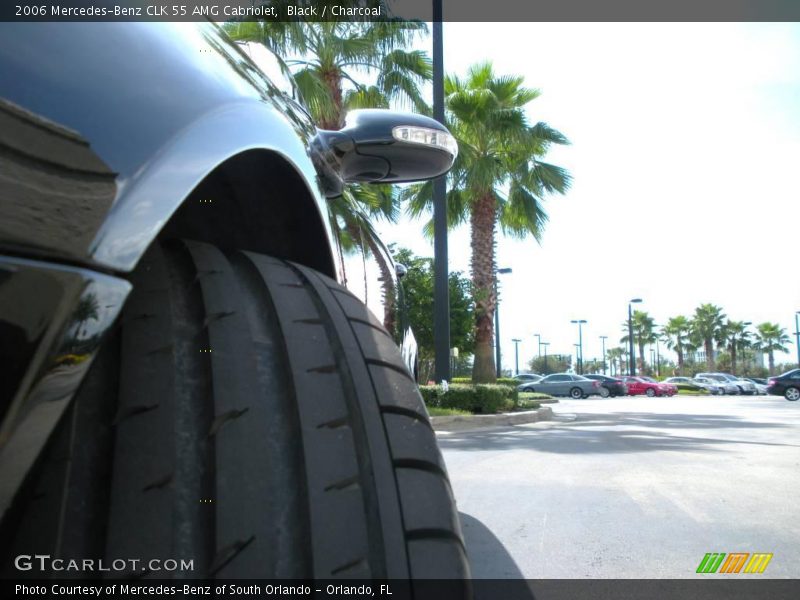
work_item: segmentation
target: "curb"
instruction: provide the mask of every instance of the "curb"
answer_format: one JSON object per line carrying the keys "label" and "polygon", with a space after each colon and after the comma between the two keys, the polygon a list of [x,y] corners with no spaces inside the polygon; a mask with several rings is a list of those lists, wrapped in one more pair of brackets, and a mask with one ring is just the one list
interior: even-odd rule
{"label": "curb", "polygon": [[445,416],[431,417],[431,424],[435,431],[460,431],[485,427],[510,426],[531,423],[546,420],[551,420],[553,416],[552,408],[548,406],[529,411],[488,415],[452,416]]}

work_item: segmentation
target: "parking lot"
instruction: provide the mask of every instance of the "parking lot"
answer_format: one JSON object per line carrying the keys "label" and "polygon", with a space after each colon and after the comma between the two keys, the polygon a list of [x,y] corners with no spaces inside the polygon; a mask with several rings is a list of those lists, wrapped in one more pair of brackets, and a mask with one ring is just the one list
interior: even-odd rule
{"label": "parking lot", "polygon": [[775,396],[639,398],[564,400],[554,406],[554,421],[522,426],[438,434],[460,511],[475,578],[697,578],[696,569],[707,552],[766,552],[774,555],[762,577],[797,578],[800,574],[800,405]]}

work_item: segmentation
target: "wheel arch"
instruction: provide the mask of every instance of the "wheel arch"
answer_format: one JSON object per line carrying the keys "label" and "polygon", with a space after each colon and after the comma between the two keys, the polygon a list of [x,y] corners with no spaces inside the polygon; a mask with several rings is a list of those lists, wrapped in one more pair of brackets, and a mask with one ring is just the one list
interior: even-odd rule
{"label": "wheel arch", "polygon": [[238,244],[238,248],[267,253],[308,266],[336,279],[335,241],[330,226],[328,208],[319,188],[318,176],[309,154],[309,132],[299,130],[274,108],[259,102],[230,103],[201,117],[164,147],[141,169],[119,183],[119,193],[114,206],[94,240],[90,249],[91,263],[116,272],[131,272],[150,244],[160,235],[185,235],[225,247]]}
{"label": "wheel arch", "polygon": [[264,149],[250,149],[231,156],[208,173],[187,196],[159,233],[161,237],[186,238],[213,244],[223,249],[247,250],[295,262],[314,269],[336,279],[332,245],[314,196],[309,193],[302,176],[286,158],[275,151]]}

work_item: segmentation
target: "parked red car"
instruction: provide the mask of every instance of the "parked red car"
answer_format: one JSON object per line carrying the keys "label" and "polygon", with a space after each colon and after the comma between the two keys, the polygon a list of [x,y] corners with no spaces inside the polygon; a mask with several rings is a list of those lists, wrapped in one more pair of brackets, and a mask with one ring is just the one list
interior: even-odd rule
{"label": "parked red car", "polygon": [[672,396],[676,394],[678,390],[676,385],[658,382],[651,378],[642,376],[625,376],[621,378],[628,387],[628,395],[639,395],[644,394],[649,397],[660,396]]}

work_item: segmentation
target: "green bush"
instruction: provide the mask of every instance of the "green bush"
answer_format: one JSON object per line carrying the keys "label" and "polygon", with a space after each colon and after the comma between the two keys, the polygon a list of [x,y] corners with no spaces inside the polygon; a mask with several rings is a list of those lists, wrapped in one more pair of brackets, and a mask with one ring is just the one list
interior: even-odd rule
{"label": "green bush", "polygon": [[517,391],[505,385],[489,384],[471,384],[451,383],[445,393],[440,386],[420,386],[420,391],[427,406],[445,408],[468,411],[474,414],[491,414],[511,410],[516,407],[517,399]]}
{"label": "green bush", "polygon": [[472,382],[471,378],[467,377],[454,377],[451,379],[451,383],[458,384],[471,384]]}
{"label": "green bush", "polygon": [[434,406],[438,406],[438,394],[439,386],[435,385],[420,385],[419,390],[424,402],[428,407]]}
{"label": "green bush", "polygon": [[501,377],[497,379],[496,384],[508,386],[516,389],[522,382],[512,378]]}

